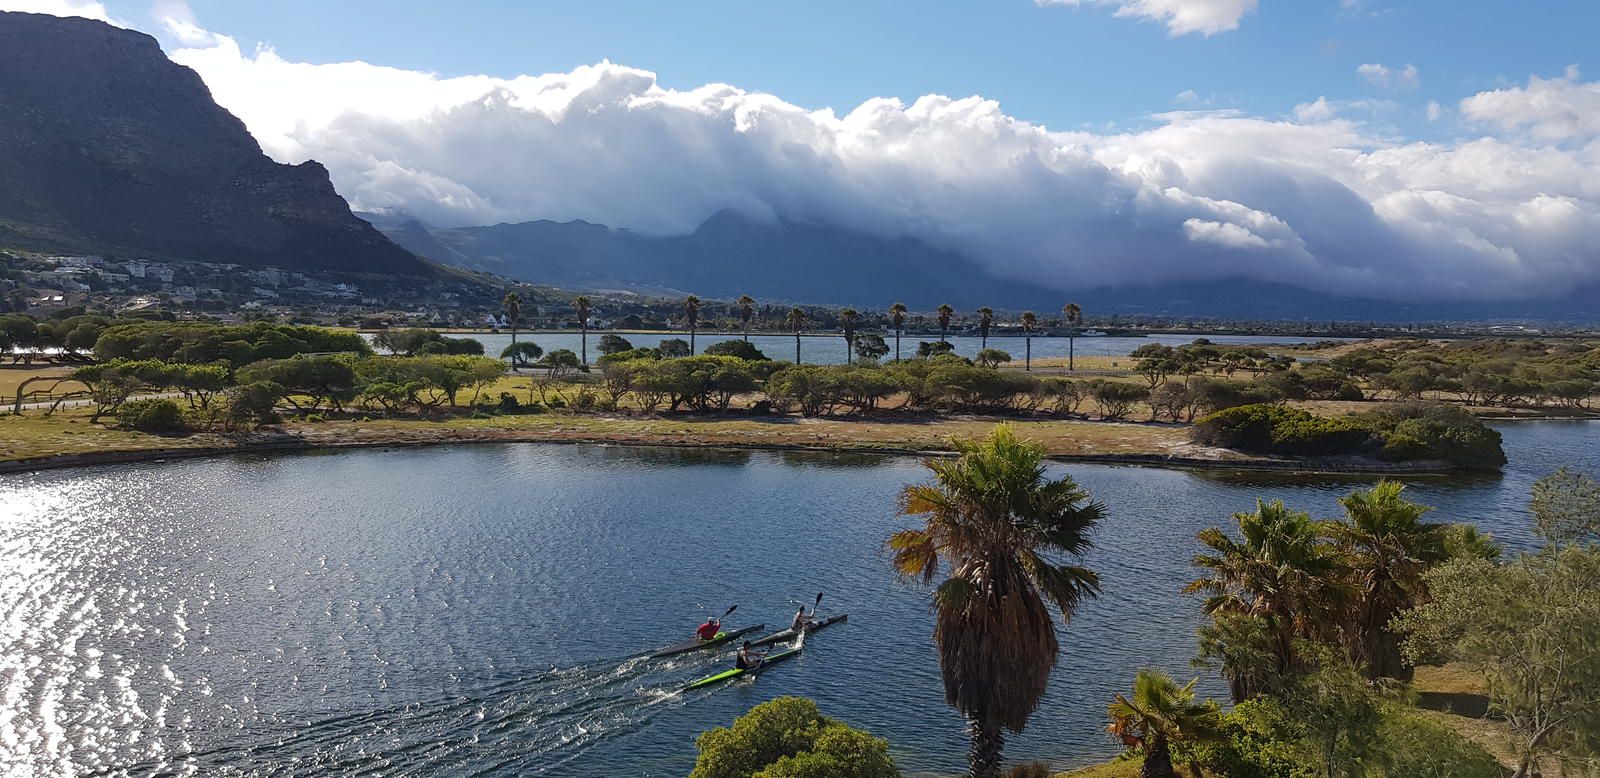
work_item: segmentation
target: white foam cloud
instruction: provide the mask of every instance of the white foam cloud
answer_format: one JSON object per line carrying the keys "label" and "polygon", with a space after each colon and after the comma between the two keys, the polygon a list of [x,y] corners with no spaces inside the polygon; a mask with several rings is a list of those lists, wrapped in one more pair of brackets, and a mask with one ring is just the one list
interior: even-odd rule
{"label": "white foam cloud", "polygon": [[1403,68],[1391,68],[1379,63],[1369,63],[1357,66],[1357,73],[1375,86],[1385,89],[1405,90],[1418,88],[1420,84],[1419,70],[1413,65],[1408,64]]}
{"label": "white foam cloud", "polygon": [[1112,7],[1116,16],[1137,18],[1164,24],[1171,35],[1176,36],[1197,33],[1207,36],[1237,29],[1243,17],[1257,9],[1259,0],[1035,0],[1038,5],[1047,6],[1054,5],[1076,7],[1088,5]]}
{"label": "white foam cloud", "polygon": [[1547,141],[1579,141],[1600,138],[1600,82],[1582,83],[1577,66],[1569,66],[1562,77],[1547,79],[1532,76],[1526,86],[1484,92],[1461,100],[1459,108],[1463,117],[1481,124],[1497,126],[1506,131],[1526,131],[1535,138]]}
{"label": "white foam cloud", "polygon": [[67,17],[81,17],[93,19],[124,27],[129,26],[112,17],[102,2],[95,0],[0,0],[0,11],[36,13]]}

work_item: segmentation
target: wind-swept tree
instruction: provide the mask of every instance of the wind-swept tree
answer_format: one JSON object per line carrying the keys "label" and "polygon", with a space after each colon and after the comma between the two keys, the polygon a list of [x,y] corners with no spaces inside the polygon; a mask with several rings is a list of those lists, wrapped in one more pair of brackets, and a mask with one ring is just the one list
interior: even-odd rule
{"label": "wind-swept tree", "polygon": [[999,773],[1004,729],[1021,732],[1041,699],[1059,651],[1050,605],[1068,622],[1081,601],[1098,593],[1099,579],[1093,571],[1073,563],[1093,545],[1088,535],[1105,510],[1069,477],[1054,481],[1046,479],[1042,447],[1018,438],[1010,425],[1000,425],[983,441],[956,441],[959,458],[926,461],[933,482],[906,486],[900,497],[900,514],[920,518],[922,526],[897,532],[888,541],[896,571],[903,577],[932,584],[944,565],[949,576],[934,589],[935,637],[947,699],[969,722],[969,761],[973,778],[991,778]]}
{"label": "wind-swept tree", "polygon": [[840,312],[839,316],[847,346],[847,364],[853,362],[853,358],[855,338],[855,323],[859,314],[855,309],[847,307]]}
{"label": "wind-swept tree", "polygon": [[980,349],[987,349],[987,339],[993,323],[993,308],[985,306],[978,309],[980,316],[979,322],[981,343]]}
{"label": "wind-swept tree", "polygon": [[737,304],[741,320],[743,336],[743,341],[749,342],[749,326],[755,310],[755,300],[751,297],[747,295],[741,295],[738,299]]}
{"label": "wind-swept tree", "polygon": [[511,344],[514,353],[517,342],[517,331],[520,318],[522,299],[519,293],[511,291],[506,293],[502,301],[502,305],[505,316],[509,321],[511,330]]}
{"label": "wind-swept tree", "polygon": [[1075,337],[1078,331],[1078,327],[1082,319],[1082,308],[1076,303],[1070,302],[1062,308],[1064,322],[1067,329],[1069,341],[1069,371],[1075,371]]}
{"label": "wind-swept tree", "polygon": [[[1236,702],[1257,694],[1262,683],[1287,676],[1296,668],[1295,642],[1304,639],[1325,640],[1331,638],[1344,602],[1336,551],[1321,539],[1319,526],[1308,514],[1288,509],[1281,501],[1258,501],[1256,512],[1234,514],[1241,540],[1235,540],[1217,526],[1202,530],[1197,537],[1210,551],[1196,556],[1192,562],[1206,574],[1188,585],[1185,592],[1206,594],[1202,609],[1216,621],[1201,630],[1202,655],[1219,660]],[[1243,660],[1264,661],[1267,666],[1245,666]]]}
{"label": "wind-swept tree", "polygon": [[576,309],[580,325],[581,341],[580,361],[582,365],[587,366],[587,327],[592,306],[590,299],[586,296],[580,295],[573,300],[573,304]]}
{"label": "wind-swept tree", "polygon": [[1037,314],[1032,311],[1024,311],[1019,319],[1020,324],[1025,336],[1025,371],[1031,371],[1031,340],[1033,332],[1036,330],[1038,321]]}
{"label": "wind-swept tree", "polygon": [[689,329],[691,354],[695,353],[695,340],[701,302],[697,296],[691,294],[685,298],[683,305],[685,314],[685,319]]}
{"label": "wind-swept tree", "polygon": [[[1198,678],[1181,687],[1164,671],[1143,668],[1135,676],[1132,699],[1118,693],[1108,708],[1108,732],[1121,741],[1127,749],[1144,751],[1144,759],[1140,774],[1143,778],[1177,778],[1172,763],[1172,746],[1203,743],[1219,736],[1222,712],[1214,701],[1198,701],[1194,691]],[[1191,763],[1189,769],[1196,778],[1203,776],[1199,765]]]}
{"label": "wind-swept tree", "polygon": [[795,335],[795,365],[801,364],[801,336],[806,320],[806,313],[798,306],[792,307],[785,320]]}
{"label": "wind-swept tree", "polygon": [[941,342],[947,342],[947,338],[948,330],[954,310],[953,307],[947,304],[941,304],[937,309],[937,318],[939,323],[941,334]]}
{"label": "wind-swept tree", "polygon": [[1404,484],[1386,479],[1370,490],[1355,491],[1340,500],[1348,521],[1327,524],[1327,533],[1342,549],[1356,588],[1356,600],[1346,637],[1352,660],[1370,676],[1410,680],[1414,669],[1402,660],[1402,636],[1390,631],[1389,624],[1400,612],[1423,603],[1427,594],[1424,573],[1445,560],[1447,525],[1420,520],[1431,508],[1407,501],[1402,495]]}
{"label": "wind-swept tree", "polygon": [[908,310],[906,305],[900,302],[895,302],[889,309],[891,321],[894,329],[895,343],[895,360],[899,362],[901,358],[900,347],[900,342],[904,324]]}

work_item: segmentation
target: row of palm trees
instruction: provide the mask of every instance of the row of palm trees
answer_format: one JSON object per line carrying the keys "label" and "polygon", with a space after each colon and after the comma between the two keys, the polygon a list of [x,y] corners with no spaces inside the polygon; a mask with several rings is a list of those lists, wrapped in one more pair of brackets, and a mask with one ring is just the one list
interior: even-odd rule
{"label": "row of palm trees", "polygon": [[[698,296],[690,294],[683,301],[684,320],[690,335],[690,353],[696,353],[696,338],[702,302]],[[1068,303],[1062,308],[1063,320],[1069,325],[1069,370],[1075,370],[1075,335],[1082,318],[1082,308],[1076,303]],[[587,366],[587,327],[592,304],[587,296],[579,295],[571,303],[577,311],[581,334],[581,362]],[[894,333],[894,352],[896,361],[901,359],[901,338],[909,309],[904,303],[895,302],[888,310]],[[855,309],[847,307],[838,312],[847,347],[847,362],[851,361],[855,348],[856,323],[860,315]],[[801,336],[808,317],[803,309],[795,305],[787,314],[785,324],[794,333],[796,340],[795,363],[801,363]],[[502,308],[511,325],[512,346],[516,344],[518,321],[521,313],[522,299],[517,292],[508,292],[502,301]],[[1038,315],[1032,311],[1024,311],[1018,319],[1025,336],[1025,370],[1031,370],[1031,339],[1039,324]],[[743,338],[748,343],[750,323],[756,311],[756,301],[748,295],[741,295],[736,302]],[[936,310],[941,342],[948,342],[948,331],[956,310],[949,304],[941,304]],[[981,348],[985,349],[994,320],[994,310],[989,306],[978,308]]]}

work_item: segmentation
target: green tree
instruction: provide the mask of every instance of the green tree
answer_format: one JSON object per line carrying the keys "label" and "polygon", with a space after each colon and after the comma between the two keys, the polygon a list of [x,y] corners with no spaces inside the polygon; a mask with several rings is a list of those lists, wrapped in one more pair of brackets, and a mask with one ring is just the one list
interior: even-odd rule
{"label": "green tree", "polygon": [[584,295],[580,295],[574,298],[572,304],[576,310],[580,326],[580,364],[586,366],[588,362],[587,357],[587,328],[592,306],[590,299]]}
{"label": "green tree", "polygon": [[780,697],[752,708],[726,728],[718,727],[702,733],[696,742],[699,754],[690,778],[895,778],[898,774],[885,741],[822,715],[812,700],[796,697]]}
{"label": "green tree", "polygon": [[1353,661],[1373,677],[1384,677],[1410,681],[1414,669],[1403,661],[1400,636],[1388,629],[1391,621],[1397,614],[1422,602],[1428,596],[1423,574],[1446,558],[1446,525],[1422,521],[1422,516],[1432,509],[1409,501],[1402,496],[1404,484],[1385,479],[1372,489],[1354,491],[1340,500],[1345,512],[1345,521],[1326,524],[1326,532],[1339,547],[1353,581],[1355,598],[1345,638]]}
{"label": "green tree", "polygon": [[1538,774],[1541,761],[1562,756],[1591,757],[1600,751],[1600,620],[1600,547],[1567,546],[1521,557],[1503,566],[1482,558],[1457,558],[1425,575],[1431,600],[1397,617],[1393,628],[1406,636],[1404,650],[1412,661],[1460,661],[1485,677],[1492,709],[1504,719],[1517,740],[1517,778]]}
{"label": "green tree", "polygon": [[1082,317],[1082,310],[1078,303],[1068,303],[1062,309],[1064,321],[1067,329],[1069,341],[1069,371],[1075,371],[1075,340]]}
{"label": "green tree", "polygon": [[948,342],[948,331],[954,311],[953,307],[947,304],[941,304],[937,309],[937,319],[939,323],[941,335],[940,342]]}
{"label": "green tree", "polygon": [[278,422],[279,418],[275,410],[276,404],[286,392],[282,386],[269,382],[238,385],[227,392],[224,407],[224,421],[230,429],[246,426],[252,429],[261,425]]}
{"label": "green tree", "polygon": [[1302,642],[1297,651],[1304,658],[1305,668],[1275,693],[1295,724],[1305,749],[1327,778],[1361,778],[1366,774],[1362,763],[1382,757],[1379,730],[1383,721],[1385,700],[1367,681],[1360,670],[1324,643]]}
{"label": "green tree", "polygon": [[688,342],[680,338],[669,338],[661,341],[657,347],[658,356],[665,359],[673,359],[693,356],[692,346]]}
{"label": "green tree", "polygon": [[855,343],[855,325],[859,314],[855,309],[847,307],[840,311],[839,317],[847,347],[846,354],[846,364],[852,363]]}
{"label": "green tree", "polygon": [[1099,578],[1092,570],[1072,563],[1093,545],[1088,534],[1105,513],[1069,476],[1052,482],[1045,477],[1043,447],[1019,439],[1009,425],[999,425],[985,441],[956,441],[959,458],[926,461],[934,482],[905,486],[900,499],[900,513],[921,518],[923,526],[894,533],[888,543],[899,575],[931,584],[946,564],[949,576],[937,586],[933,599],[936,615],[935,635],[947,699],[969,722],[969,761],[973,778],[993,778],[1000,768],[1004,729],[1021,733],[1040,700],[1060,650],[1047,599],[1067,622],[1081,602],[1099,591]]}
{"label": "green tree", "polygon": [[[1289,510],[1281,501],[1265,502],[1258,499],[1255,512],[1234,514],[1240,537],[1237,541],[1217,526],[1200,531],[1197,538],[1210,551],[1197,555],[1192,562],[1205,573],[1184,589],[1207,596],[1201,608],[1217,622],[1201,630],[1202,658],[1220,662],[1235,702],[1243,701],[1260,691],[1265,682],[1290,675],[1297,667],[1296,645],[1303,639],[1324,639],[1338,623],[1344,599],[1336,553],[1321,537],[1318,525],[1306,513]],[[1266,660],[1266,666],[1236,664],[1243,660]]]}
{"label": "green tree", "polygon": [[538,361],[544,354],[543,350],[538,344],[531,342],[521,342],[508,345],[500,354],[500,358],[508,360],[515,367],[529,364]]}
{"label": "green tree", "polygon": [[1019,320],[1020,324],[1025,336],[1025,371],[1031,371],[1031,340],[1034,332],[1037,328],[1038,321],[1037,314],[1032,311],[1024,311]]}
{"label": "green tree", "polygon": [[997,368],[1000,364],[1012,361],[1011,355],[1007,352],[999,349],[993,349],[983,348],[976,356],[974,360],[979,366],[992,369]]}
{"label": "green tree", "polygon": [[755,310],[755,300],[751,297],[747,295],[741,295],[738,299],[737,304],[741,321],[744,342],[749,342],[749,326]]}
{"label": "green tree", "polygon": [[696,333],[701,305],[700,299],[696,296],[691,294],[686,297],[683,303],[685,318],[689,330],[690,338],[689,342],[691,355],[695,354]]}
{"label": "green tree", "polygon": [[869,365],[875,363],[888,353],[888,347],[881,336],[872,333],[857,335],[854,350],[858,358]]}
{"label": "green tree", "polygon": [[603,356],[608,356],[614,354],[632,350],[635,347],[627,339],[619,335],[607,333],[601,336],[598,346],[598,349]]}
{"label": "green tree", "polygon": [[786,322],[795,335],[795,365],[801,364],[801,336],[806,320],[806,313],[798,306],[792,307],[786,318]]}
{"label": "green tree", "polygon": [[994,314],[991,307],[985,306],[978,309],[980,316],[979,322],[981,343],[980,341],[980,350],[987,349],[987,339],[993,323]]}
{"label": "green tree", "polygon": [[561,378],[579,368],[582,364],[577,356],[569,349],[557,349],[548,353],[541,364],[548,369],[551,378]]}
{"label": "green tree", "polygon": [[895,302],[889,309],[891,321],[894,330],[895,346],[895,358],[897,362],[901,360],[900,344],[904,323],[908,309],[906,305],[900,302]]}
{"label": "green tree", "polygon": [[[1194,689],[1198,678],[1180,687],[1166,672],[1145,668],[1136,674],[1131,698],[1118,693],[1108,708],[1109,732],[1131,750],[1143,751],[1144,759],[1140,775],[1144,778],[1176,778],[1172,760],[1174,746],[1193,756],[1193,747],[1218,737],[1221,715],[1219,706],[1213,701],[1197,701]],[[1203,774],[1198,764],[1191,764],[1191,771],[1197,778]]]}
{"label": "green tree", "polygon": [[730,356],[749,361],[769,361],[767,356],[756,347],[745,340],[731,340],[715,343],[705,349],[704,354],[711,356]]}
{"label": "green tree", "polygon": [[1537,532],[1552,544],[1564,544],[1582,541],[1591,542],[1600,541],[1600,483],[1581,473],[1563,467],[1553,474],[1540,479],[1533,486],[1530,508]]}

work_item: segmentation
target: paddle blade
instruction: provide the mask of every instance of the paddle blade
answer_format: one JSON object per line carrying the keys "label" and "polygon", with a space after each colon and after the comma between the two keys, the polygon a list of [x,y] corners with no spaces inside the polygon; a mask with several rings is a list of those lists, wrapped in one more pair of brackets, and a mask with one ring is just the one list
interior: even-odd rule
{"label": "paddle blade", "polygon": [[819,605],[823,598],[824,594],[823,592],[819,592],[816,597],[816,602],[815,600],[814,608]]}
{"label": "paddle blade", "polygon": [[722,618],[725,618],[736,610],[738,604],[732,604],[723,615]]}

